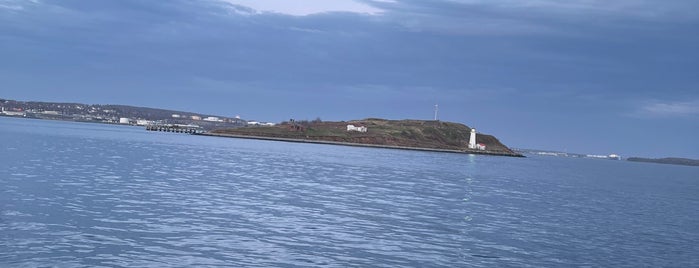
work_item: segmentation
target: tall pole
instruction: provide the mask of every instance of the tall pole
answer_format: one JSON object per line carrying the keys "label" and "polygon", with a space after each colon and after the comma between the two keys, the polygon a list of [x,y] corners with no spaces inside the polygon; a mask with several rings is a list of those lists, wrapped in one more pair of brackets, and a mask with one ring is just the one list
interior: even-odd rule
{"label": "tall pole", "polygon": [[438,104],[435,104],[434,116],[434,120],[437,121],[438,119]]}

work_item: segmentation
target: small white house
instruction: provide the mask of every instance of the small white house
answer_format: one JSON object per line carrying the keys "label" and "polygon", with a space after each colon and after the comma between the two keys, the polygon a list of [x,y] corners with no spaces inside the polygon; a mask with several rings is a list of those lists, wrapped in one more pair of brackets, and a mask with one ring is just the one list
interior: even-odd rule
{"label": "small white house", "polygon": [[364,133],[368,131],[367,127],[363,126],[361,126],[357,127],[351,124],[349,125],[347,125],[347,130],[348,132],[352,131],[356,131]]}

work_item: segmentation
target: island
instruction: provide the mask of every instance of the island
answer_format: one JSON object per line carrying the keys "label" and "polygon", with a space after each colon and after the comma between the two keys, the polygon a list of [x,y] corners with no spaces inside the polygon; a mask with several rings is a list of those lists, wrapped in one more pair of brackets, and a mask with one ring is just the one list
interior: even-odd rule
{"label": "island", "polygon": [[670,157],[666,158],[659,158],[655,159],[651,158],[630,157],[626,161],[639,162],[655,163],[664,164],[685,165],[688,166],[699,166],[699,160],[683,158]]}
{"label": "island", "polygon": [[259,139],[280,141],[331,144],[340,145],[415,150],[492,155],[522,157],[523,155],[512,150],[503,144],[494,136],[480,133],[474,136],[475,143],[471,141],[472,131],[475,135],[475,130],[463,124],[433,120],[391,120],[375,118],[335,122],[327,122],[319,120],[307,121],[300,121],[290,120],[271,126],[256,125],[239,128],[216,129],[199,135],[223,137]]}
{"label": "island", "polygon": [[463,124],[433,120],[391,120],[375,118],[336,122],[325,122],[319,119],[313,120],[291,120],[280,123],[261,122],[242,119],[238,116],[228,117],[154,108],[132,106],[7,100],[0,98],[0,116],[96,123],[141,126],[150,131],[160,131],[212,136],[312,143],[429,151],[525,157],[520,153],[515,151],[502,144],[495,136],[479,133]]}

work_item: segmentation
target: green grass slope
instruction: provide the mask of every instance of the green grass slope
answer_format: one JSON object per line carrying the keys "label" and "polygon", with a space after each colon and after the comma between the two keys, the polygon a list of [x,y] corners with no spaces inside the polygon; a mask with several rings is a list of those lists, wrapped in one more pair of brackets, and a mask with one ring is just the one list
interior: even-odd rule
{"label": "green grass slope", "polygon": [[[226,134],[282,138],[355,143],[381,145],[425,148],[459,150],[468,150],[467,146],[471,128],[462,124],[449,122],[417,120],[390,120],[370,118],[345,122],[322,122],[318,121],[288,122],[274,126],[260,126],[229,129],[222,129],[211,131],[215,134]],[[479,133],[477,137],[477,143],[486,144],[487,152],[518,155],[493,136]],[[364,133],[347,131],[347,124],[367,127],[368,131]]]}

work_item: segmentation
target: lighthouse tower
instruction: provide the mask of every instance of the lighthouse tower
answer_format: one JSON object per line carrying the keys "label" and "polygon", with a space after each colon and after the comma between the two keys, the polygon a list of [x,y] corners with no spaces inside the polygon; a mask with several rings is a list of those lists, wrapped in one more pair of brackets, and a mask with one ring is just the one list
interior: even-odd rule
{"label": "lighthouse tower", "polygon": [[470,137],[469,141],[468,148],[472,149],[476,149],[477,148],[476,139],[476,129],[474,128],[471,129]]}

